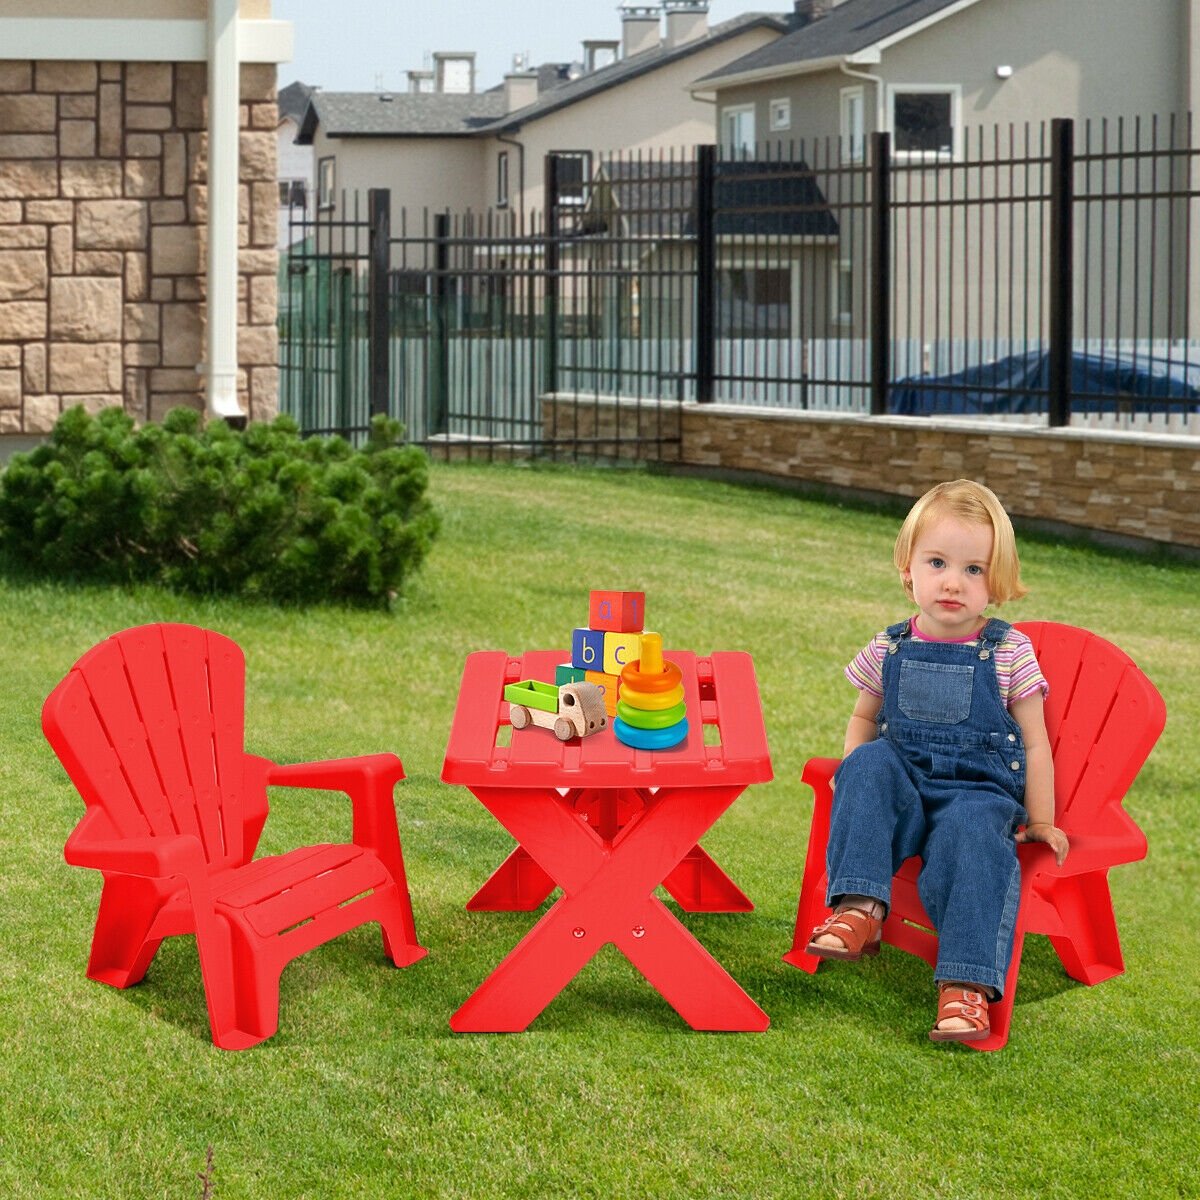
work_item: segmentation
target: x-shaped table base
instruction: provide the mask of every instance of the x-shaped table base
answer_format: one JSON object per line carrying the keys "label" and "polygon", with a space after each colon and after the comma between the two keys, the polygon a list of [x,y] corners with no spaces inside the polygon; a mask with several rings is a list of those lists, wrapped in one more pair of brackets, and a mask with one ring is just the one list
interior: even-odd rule
{"label": "x-shaped table base", "polygon": [[[703,835],[743,790],[743,786],[665,786],[653,792],[631,789],[581,789],[565,798],[554,788],[481,786],[470,789],[517,841],[532,861],[564,894],[451,1018],[451,1028],[458,1032],[514,1032],[524,1030],[605,944],[615,944],[693,1029],[763,1032],[770,1019],[652,892],[685,861]],[[627,803],[636,798],[638,807],[609,841],[578,811],[590,801]]]}
{"label": "x-shaped table base", "polygon": [[[753,912],[753,903],[708,854],[696,844],[662,880],[662,886],[685,911],[699,913]],[[523,847],[517,846],[466,904],[467,911],[532,911],[543,903],[556,886],[553,878],[543,870]],[[632,790],[620,792],[572,789],[564,800],[593,827],[603,840],[611,843],[625,825],[645,809],[640,794]]]}

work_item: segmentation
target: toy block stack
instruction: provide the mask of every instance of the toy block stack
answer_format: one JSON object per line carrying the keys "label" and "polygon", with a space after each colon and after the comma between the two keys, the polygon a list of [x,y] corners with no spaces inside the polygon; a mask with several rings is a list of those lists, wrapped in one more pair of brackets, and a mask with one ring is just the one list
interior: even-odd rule
{"label": "toy block stack", "polygon": [[687,738],[688,726],[681,672],[677,665],[663,659],[661,635],[647,632],[642,638],[640,660],[623,668],[620,677],[619,695],[613,728],[615,736],[624,744],[640,749],[665,749],[677,745]]}
{"label": "toy block stack", "polygon": [[571,662],[556,668],[556,686],[568,682],[585,681],[596,684],[604,690],[605,707],[609,718],[616,717],[620,675],[623,669],[640,658],[644,623],[645,593],[632,591],[591,591],[588,628],[575,628],[572,634]]}

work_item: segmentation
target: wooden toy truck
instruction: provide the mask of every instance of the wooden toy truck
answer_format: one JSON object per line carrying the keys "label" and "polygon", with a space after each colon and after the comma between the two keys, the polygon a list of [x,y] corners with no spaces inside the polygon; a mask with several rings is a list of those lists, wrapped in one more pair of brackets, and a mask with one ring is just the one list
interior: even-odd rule
{"label": "wooden toy truck", "polygon": [[504,699],[510,704],[510,720],[512,727],[519,730],[531,725],[552,729],[556,737],[563,741],[597,732],[607,726],[607,715],[603,698],[603,689],[594,683],[572,682],[557,686],[537,680],[526,680],[505,686]]}

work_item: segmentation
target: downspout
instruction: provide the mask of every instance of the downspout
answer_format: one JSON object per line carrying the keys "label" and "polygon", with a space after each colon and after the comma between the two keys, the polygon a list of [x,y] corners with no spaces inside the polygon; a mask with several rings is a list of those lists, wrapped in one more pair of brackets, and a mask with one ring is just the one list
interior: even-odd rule
{"label": "downspout", "polygon": [[519,223],[522,230],[524,229],[524,219],[525,209],[524,204],[525,174],[525,145],[516,139],[497,134],[496,137],[498,142],[516,147],[518,151],[518,165]]}
{"label": "downspout", "polygon": [[244,421],[237,394],[238,361],[237,339],[239,119],[240,84],[238,42],[238,0],[209,0],[207,51],[208,142],[206,340],[206,407],[208,416]]}
{"label": "downspout", "polygon": [[884,79],[880,76],[860,71],[854,71],[849,68],[847,60],[843,59],[839,65],[842,73],[849,77],[870,82],[875,85],[876,99],[876,116],[874,132],[882,132],[885,128],[884,95]]}

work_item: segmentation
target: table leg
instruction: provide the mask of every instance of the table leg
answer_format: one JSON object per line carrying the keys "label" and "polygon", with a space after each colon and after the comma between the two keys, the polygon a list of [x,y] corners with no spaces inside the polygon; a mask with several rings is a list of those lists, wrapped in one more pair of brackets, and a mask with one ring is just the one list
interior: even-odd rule
{"label": "table leg", "polygon": [[700,846],[696,845],[664,879],[662,885],[683,909],[690,912],[752,912],[755,905]]}
{"label": "table leg", "polygon": [[466,904],[467,911],[532,911],[543,903],[556,886],[553,880],[522,847],[517,846]]}
{"label": "table leg", "polygon": [[702,1030],[763,1032],[770,1026],[769,1017],[716,961],[696,938],[654,897],[638,914],[637,924],[613,940],[617,946],[692,1028]]}

